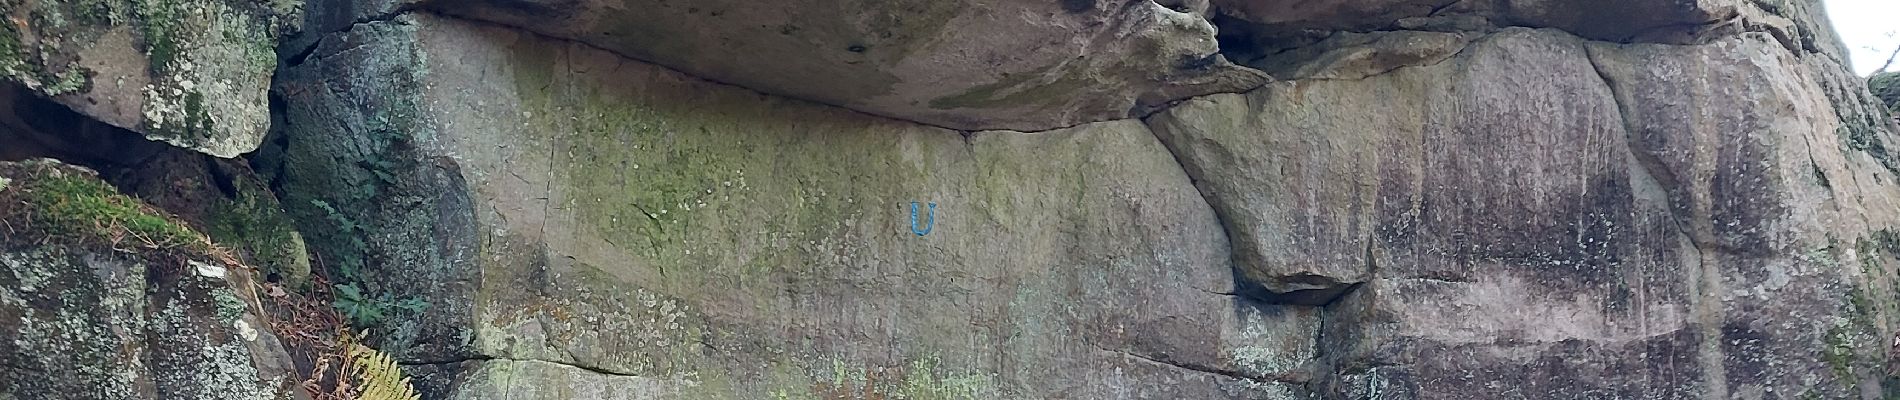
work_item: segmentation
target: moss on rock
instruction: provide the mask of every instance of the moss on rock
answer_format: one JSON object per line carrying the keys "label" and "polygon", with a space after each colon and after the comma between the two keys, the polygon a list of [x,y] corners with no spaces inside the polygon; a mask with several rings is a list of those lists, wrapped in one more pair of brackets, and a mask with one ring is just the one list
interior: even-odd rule
{"label": "moss on rock", "polygon": [[27,227],[19,239],[30,240],[33,236],[85,243],[94,243],[112,246],[164,250],[181,250],[203,254],[214,250],[206,237],[163,213],[121,193],[89,171],[48,161],[0,165],[0,174],[10,175],[20,180],[0,196],[24,203],[25,207],[14,215]]}
{"label": "moss on rock", "polygon": [[266,400],[288,398],[295,389],[285,372],[292,369],[275,339],[265,340],[253,326],[260,326],[257,300],[240,291],[250,283],[244,271],[191,260],[215,257],[215,245],[179,221],[121,193],[86,170],[45,160],[0,164],[0,205],[0,235],[0,397],[51,398],[143,399],[153,398]]}
{"label": "moss on rock", "polygon": [[237,192],[235,198],[221,201],[213,209],[209,218],[207,232],[214,241],[228,245],[245,254],[267,272],[278,275],[281,280],[292,287],[300,287],[308,282],[311,266],[305,242],[276,198],[265,186],[246,175],[235,177],[233,184]]}
{"label": "moss on rock", "polygon": [[257,148],[269,123],[265,94],[276,64],[275,44],[300,19],[301,1],[256,2],[245,0],[186,1],[182,0],[53,0],[49,1],[0,3],[0,12],[15,21],[0,28],[0,76],[107,123],[144,132],[151,138],[223,157],[232,157]]}

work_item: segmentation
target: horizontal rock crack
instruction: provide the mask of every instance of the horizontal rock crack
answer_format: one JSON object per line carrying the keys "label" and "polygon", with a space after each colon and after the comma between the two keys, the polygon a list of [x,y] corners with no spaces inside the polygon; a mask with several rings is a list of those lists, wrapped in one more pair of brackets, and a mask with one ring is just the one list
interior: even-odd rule
{"label": "horizontal rock crack", "polygon": [[473,362],[505,361],[510,362],[544,363],[605,375],[627,377],[645,377],[637,374],[610,370],[598,367],[565,362],[531,358],[510,358],[486,356],[472,356],[463,358],[446,360],[402,361],[397,364],[404,366],[440,366]]}

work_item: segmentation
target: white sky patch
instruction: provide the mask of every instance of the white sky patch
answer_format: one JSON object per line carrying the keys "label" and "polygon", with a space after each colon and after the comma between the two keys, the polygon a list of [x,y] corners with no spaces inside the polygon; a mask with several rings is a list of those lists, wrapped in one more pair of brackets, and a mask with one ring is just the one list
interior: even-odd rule
{"label": "white sky patch", "polygon": [[[1824,0],[1825,7],[1837,31],[1849,49],[1854,70],[1861,75],[1869,74],[1886,61],[1896,48],[1900,48],[1900,0]],[[1899,64],[1888,70],[1900,69]]]}

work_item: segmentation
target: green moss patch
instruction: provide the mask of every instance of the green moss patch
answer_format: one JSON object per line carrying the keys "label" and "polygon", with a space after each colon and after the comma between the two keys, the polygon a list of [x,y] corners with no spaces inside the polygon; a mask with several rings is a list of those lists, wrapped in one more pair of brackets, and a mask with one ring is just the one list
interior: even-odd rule
{"label": "green moss patch", "polygon": [[232,182],[238,193],[235,199],[219,202],[206,222],[207,232],[214,241],[249,255],[249,259],[265,269],[282,277],[284,282],[294,287],[300,287],[307,282],[311,269],[304,241],[294,228],[293,222],[267,188],[249,177],[241,177]]}
{"label": "green moss patch", "polygon": [[0,221],[5,222],[4,239],[30,242],[55,241],[104,245],[114,248],[137,248],[159,250],[181,250],[196,253],[207,253],[214,250],[206,238],[180,222],[118,191],[89,171],[48,161],[0,164],[0,175],[14,180],[0,194],[0,202],[24,207],[5,207],[13,211],[0,212]]}

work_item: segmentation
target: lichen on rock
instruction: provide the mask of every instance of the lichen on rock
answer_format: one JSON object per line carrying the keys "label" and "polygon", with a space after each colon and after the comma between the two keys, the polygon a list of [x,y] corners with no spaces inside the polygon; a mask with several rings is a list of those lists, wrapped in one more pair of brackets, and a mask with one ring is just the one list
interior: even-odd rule
{"label": "lichen on rock", "polygon": [[[1892,121],[1900,76],[1853,77],[1814,0],[1314,0],[790,0],[783,2],[724,0],[322,0],[310,9],[282,0],[0,0],[0,111],[1,134],[23,127],[0,157],[47,154],[103,165],[106,177],[46,160],[0,166],[0,397],[281,398],[295,390],[295,366],[285,362],[253,287],[295,303],[271,310],[297,323],[356,333],[398,361],[429,398],[1108,399],[1875,398],[1900,392],[1889,347],[1900,328],[1900,138]],[[251,160],[214,160],[250,150],[270,123],[280,135]],[[112,140],[100,120],[167,143]],[[316,24],[275,48],[297,22]]]}
{"label": "lichen on rock", "polygon": [[242,0],[191,1],[187,0],[58,0],[0,2],[0,13],[10,17],[0,28],[0,72],[9,80],[99,120],[147,134],[151,138],[221,157],[233,157],[257,148],[269,123],[265,93],[276,64],[276,40],[294,29],[302,6],[300,1],[257,2]]}
{"label": "lichen on rock", "polygon": [[13,183],[0,188],[0,229],[0,314],[0,398],[170,399],[221,399],[276,400],[296,395],[289,361],[274,339],[264,340],[266,333],[245,330],[261,321],[251,310],[259,309],[242,271],[212,276],[189,272],[210,268],[221,270],[210,243],[182,223],[116,191],[87,170],[44,160],[0,163],[0,175]]}

